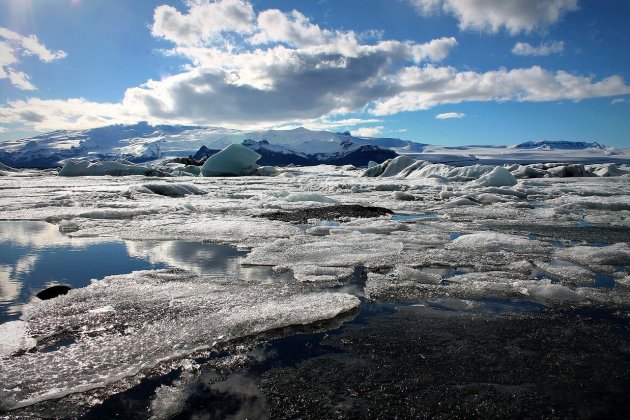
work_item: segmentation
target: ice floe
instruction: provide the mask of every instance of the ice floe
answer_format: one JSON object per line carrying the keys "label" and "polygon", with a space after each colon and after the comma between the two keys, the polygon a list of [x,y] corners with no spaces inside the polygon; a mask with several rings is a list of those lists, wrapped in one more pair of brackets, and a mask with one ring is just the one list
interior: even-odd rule
{"label": "ice floe", "polygon": [[[3,325],[3,335],[14,333],[14,337],[21,337],[18,344],[8,344],[9,349],[31,345],[37,339],[37,351],[2,360],[0,400],[3,409],[17,408],[79,392],[106,386],[169,361],[179,359],[228,341],[293,325],[302,325],[333,318],[358,306],[358,298],[343,293],[303,292],[297,287],[289,287],[285,284],[262,284],[231,279],[201,277],[176,270],[137,272],[129,275],[111,276],[52,300],[31,303],[24,309],[23,322]],[[70,341],[55,347],[56,343],[70,337]],[[27,328],[30,338],[23,338]]]}

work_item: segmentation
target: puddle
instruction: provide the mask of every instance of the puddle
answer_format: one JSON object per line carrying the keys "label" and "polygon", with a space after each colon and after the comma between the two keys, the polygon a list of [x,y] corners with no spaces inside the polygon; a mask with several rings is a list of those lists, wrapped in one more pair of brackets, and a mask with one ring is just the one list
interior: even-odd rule
{"label": "puddle", "polygon": [[174,267],[181,268],[200,274],[235,277],[258,280],[279,279],[288,280],[291,274],[274,275],[269,267],[242,267],[239,262],[247,253],[230,246],[206,243],[163,241],[119,241],[91,238],[70,238],[60,233],[57,226],[43,222],[0,222],[0,323],[18,319],[21,311],[21,305],[31,300],[40,291],[54,285],[67,285],[73,288],[84,287],[93,279],[100,279],[109,275],[125,274],[134,271],[160,269]]}
{"label": "puddle", "polygon": [[420,213],[418,214],[394,214],[391,219],[395,221],[402,221],[418,219],[423,220],[435,220],[439,219],[437,214],[429,213]]}

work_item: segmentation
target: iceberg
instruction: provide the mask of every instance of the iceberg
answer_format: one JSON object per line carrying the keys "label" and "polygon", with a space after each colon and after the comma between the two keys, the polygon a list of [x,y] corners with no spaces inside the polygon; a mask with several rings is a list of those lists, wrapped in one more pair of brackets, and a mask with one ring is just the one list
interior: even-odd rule
{"label": "iceberg", "polygon": [[262,157],[260,154],[240,144],[235,143],[228,146],[219,152],[209,157],[201,168],[201,175],[205,177],[228,176],[236,176],[251,175],[258,167],[255,162]]}
{"label": "iceberg", "polygon": [[58,174],[60,176],[66,176],[70,177],[77,176],[127,176],[134,175],[157,176],[165,176],[166,174],[151,168],[134,164],[125,160],[113,161],[103,161],[91,162],[83,160],[68,159]]}
{"label": "iceberg", "polygon": [[502,167],[495,167],[492,171],[479,177],[479,178],[471,183],[471,186],[480,187],[492,187],[513,186],[517,184],[517,181],[513,174],[509,172],[506,168]]}

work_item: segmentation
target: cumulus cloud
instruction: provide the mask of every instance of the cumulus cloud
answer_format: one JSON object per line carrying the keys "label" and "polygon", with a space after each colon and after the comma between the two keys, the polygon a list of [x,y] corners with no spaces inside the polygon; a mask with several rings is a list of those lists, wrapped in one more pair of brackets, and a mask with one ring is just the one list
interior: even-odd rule
{"label": "cumulus cloud", "polygon": [[447,113],[441,113],[435,116],[436,119],[444,120],[445,119],[457,119],[465,117],[465,113],[449,112]]}
{"label": "cumulus cloud", "polygon": [[552,72],[537,66],[521,69],[503,69],[481,73],[470,71],[459,71],[452,67],[437,67],[429,65],[424,67],[417,66],[405,68],[395,76],[395,82],[400,88],[401,92],[390,98],[377,100],[372,111],[375,115],[387,115],[405,111],[426,110],[438,105],[459,103],[473,101],[500,101],[536,102],[562,100],[570,100],[577,101],[588,98],[612,96],[630,93],[630,89],[619,76],[611,76],[596,82],[592,76],[581,76],[562,71]]}
{"label": "cumulus cloud", "polygon": [[35,90],[36,88],[30,81],[30,76],[24,72],[16,69],[20,62],[21,57],[26,56],[34,56],[45,63],[64,58],[67,54],[63,50],[51,51],[39,42],[38,38],[34,35],[25,36],[4,27],[0,27],[0,79],[4,79],[8,78],[11,84],[21,90]]}
{"label": "cumulus cloud", "polygon": [[252,7],[249,2],[242,0],[200,1],[188,1],[189,8],[187,13],[181,13],[173,7],[168,5],[162,5],[157,7],[154,12],[154,19],[151,29],[153,35],[173,42],[179,45],[199,45],[213,41],[224,32],[242,32],[247,33],[251,31],[255,15]]}
{"label": "cumulus cloud", "polygon": [[[53,100],[30,99],[0,104],[0,123],[20,123],[36,129],[83,128],[100,125],[146,120],[151,122],[210,125],[251,129],[302,125],[316,129],[355,127],[371,129],[380,122],[377,118],[343,119],[346,113],[358,111],[377,117],[405,111],[426,110],[439,105],[476,101],[531,101],[578,100],[595,97],[630,94],[630,89],[618,75],[602,79],[562,71],[552,72],[539,67],[497,70],[484,72],[466,71],[440,64],[457,44],[456,38],[444,37],[422,43],[366,37],[354,32],[323,28],[298,11],[284,12],[276,10],[255,11],[246,0],[196,1],[188,3],[186,11],[180,11],[170,6],[157,6],[151,31],[156,37],[170,41],[172,48],[164,51],[164,55],[183,57],[190,63],[179,73],[127,89],[120,103],[95,103],[83,99]],[[9,53],[7,61],[17,59]],[[0,42],[0,58],[3,50]]]}
{"label": "cumulus cloud", "polygon": [[81,98],[77,98],[62,100],[50,100],[35,98],[24,100],[9,101],[6,106],[0,108],[0,123],[21,123],[40,131],[62,129],[83,129],[115,123],[132,123],[142,119],[140,115],[131,113],[129,110],[125,110],[121,104],[92,102]]}
{"label": "cumulus cloud", "polygon": [[538,28],[544,28],[558,21],[565,13],[578,10],[578,0],[409,0],[423,16],[428,16],[441,12],[453,15],[457,19],[462,30],[474,30],[495,33],[504,28],[512,35],[522,32],[529,32]]}
{"label": "cumulus cloud", "polygon": [[377,126],[373,127],[361,127],[356,130],[352,130],[352,135],[359,137],[375,137],[379,136],[384,128],[383,126]]}
{"label": "cumulus cloud", "polygon": [[541,44],[535,47],[529,44],[530,43],[520,42],[516,43],[512,50],[512,54],[523,56],[547,56],[553,54],[561,54],[564,50],[564,41],[555,41]]}

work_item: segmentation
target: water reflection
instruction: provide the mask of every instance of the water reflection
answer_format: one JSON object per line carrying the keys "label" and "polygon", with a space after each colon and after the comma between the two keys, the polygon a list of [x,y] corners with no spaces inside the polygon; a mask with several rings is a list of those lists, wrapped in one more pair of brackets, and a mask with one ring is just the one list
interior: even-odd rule
{"label": "water reflection", "polygon": [[[0,222],[0,323],[19,318],[22,304],[26,303],[38,292],[53,285],[65,284],[74,288],[86,286],[93,279],[100,279],[108,275],[123,274],[138,270],[157,269],[172,267],[182,268],[198,274],[228,276],[261,281],[277,281],[278,277],[273,275],[268,267],[241,267],[240,262],[246,253],[230,246],[202,243],[163,241],[126,242],[105,238],[71,238],[60,233],[57,226],[43,222],[21,221],[17,222]],[[283,278],[289,279],[291,274],[285,274]]]}

